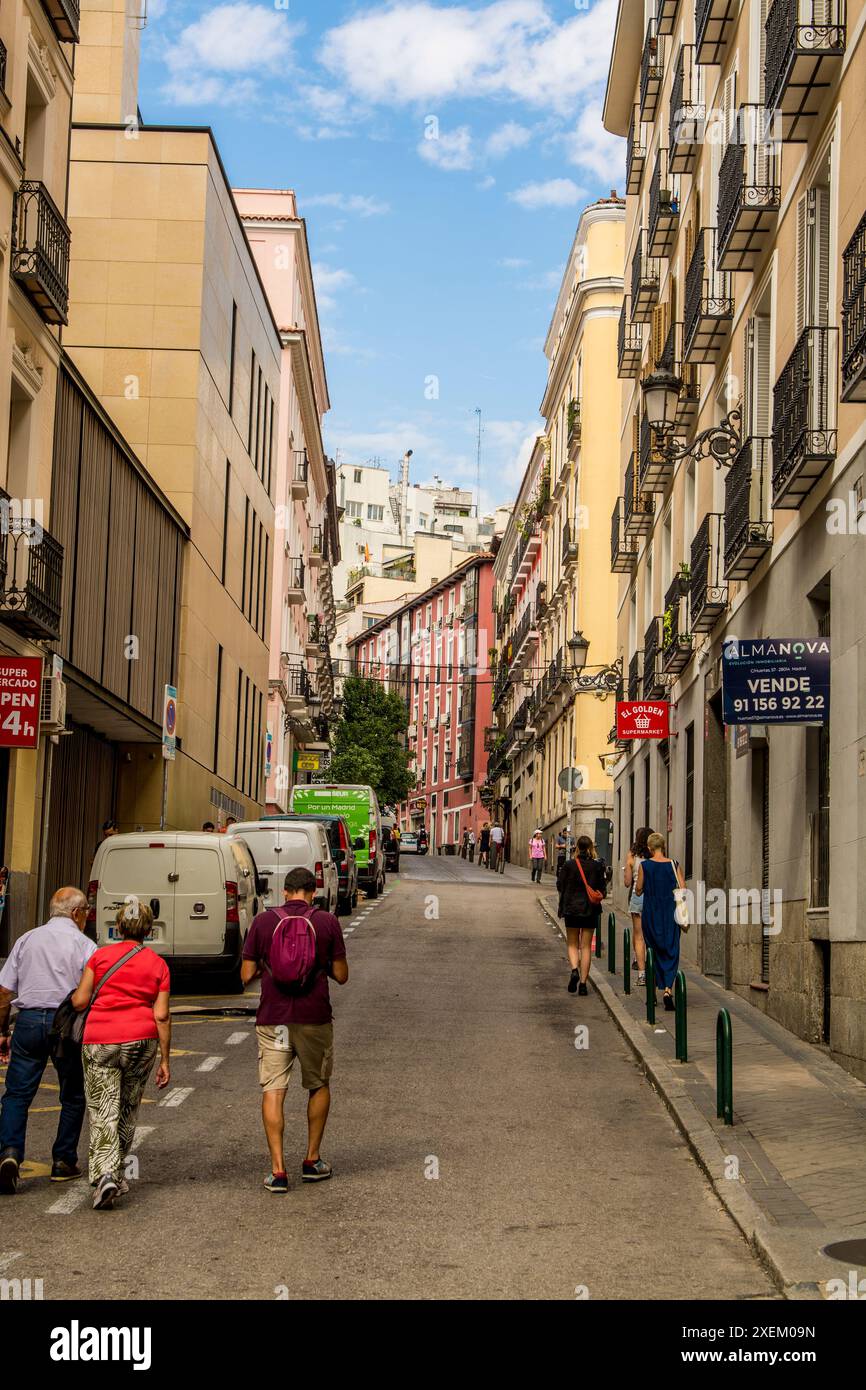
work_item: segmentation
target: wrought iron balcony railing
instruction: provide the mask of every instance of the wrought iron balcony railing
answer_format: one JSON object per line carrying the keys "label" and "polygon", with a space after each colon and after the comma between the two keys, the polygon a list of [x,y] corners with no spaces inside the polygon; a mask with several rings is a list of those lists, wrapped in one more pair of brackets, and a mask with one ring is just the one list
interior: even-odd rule
{"label": "wrought iron balcony railing", "polygon": [[36,306],[45,321],[52,324],[66,324],[68,320],[70,233],[65,221],[42,181],[24,179],[14,197],[12,225],[12,274]]}
{"label": "wrought iron balcony railing", "polygon": [[670,456],[659,446],[658,439],[651,427],[645,412],[641,417],[639,440],[640,449],[638,487],[639,492],[663,492],[673,477],[674,463]]}
{"label": "wrought iron balcony railing", "polygon": [[828,87],[839,72],[846,47],[847,0],[773,0],[767,15],[765,30],[765,67],[764,106],[779,113],[780,139],[801,143],[807,139],[812,121],[822,105]]}
{"label": "wrought iron balcony railing", "polygon": [[807,327],[802,333],[774,388],[773,433],[773,508],[799,508],[836,454],[835,363],[838,331],[832,327]]}
{"label": "wrought iron balcony railing", "polygon": [[0,40],[0,91],[5,94],[7,70],[8,56],[7,50],[4,43]]}
{"label": "wrought iron balcony railing", "polygon": [[10,508],[8,496],[0,490],[0,622],[33,641],[57,640],[60,636],[63,560],[63,546],[34,519],[17,514]]}
{"label": "wrought iron balcony railing", "polygon": [[305,567],[303,558],[292,557],[287,560],[286,575],[287,590],[303,591],[305,584]]}
{"label": "wrought iron balcony railing", "polygon": [[647,243],[650,258],[669,258],[675,242],[680,222],[680,199],[679,178],[668,170],[668,150],[660,146],[657,152],[653,174],[650,182]]}
{"label": "wrought iron balcony railing", "polygon": [[693,654],[693,637],[687,626],[687,588],[678,576],[672,582],[665,596],[662,623],[662,637],[661,668],[667,674],[678,675],[686,668]]}
{"label": "wrought iron balcony railing", "polygon": [[769,438],[747,437],[725,479],[724,574],[728,580],[743,580],[749,576],[773,544],[773,527],[771,500],[771,480],[772,442]]}
{"label": "wrought iron balcony railing", "polygon": [[573,462],[576,457],[581,439],[581,405],[579,400],[573,398],[569,403],[567,417],[567,447],[569,456]]}
{"label": "wrought iron balcony railing", "polygon": [[631,280],[631,316],[633,322],[644,323],[650,320],[653,307],[658,302],[659,288],[659,266],[657,261],[649,256],[647,248],[647,234],[645,228],[639,231],[636,248],[632,259]]}
{"label": "wrought iron balcony railing", "polygon": [[703,95],[703,75],[701,67],[696,64],[693,45],[681,45],[678,55],[671,89],[669,127],[669,166],[672,173],[692,173],[698,148],[704,137],[706,110]]}
{"label": "wrought iron balcony railing", "polygon": [[718,65],[722,60],[733,30],[735,20],[739,10],[739,0],[697,0],[695,24],[696,28],[696,53],[697,63],[704,65]]}
{"label": "wrought iron balcony railing", "polygon": [[643,329],[641,323],[632,323],[630,311],[630,296],[626,295],[621,306],[618,334],[618,378],[633,378],[638,374],[643,350]]}
{"label": "wrought iron balcony railing", "polygon": [[640,76],[640,116],[646,121],[652,121],[655,116],[664,73],[664,40],[658,33],[655,20],[650,20],[647,27],[641,61]]}
{"label": "wrought iron balcony railing", "polygon": [[658,698],[666,689],[661,675],[659,659],[663,643],[662,633],[663,627],[663,617],[653,617],[645,635],[643,653],[643,698],[648,701]]}
{"label": "wrought iron balcony railing", "polygon": [[639,193],[646,159],[646,142],[643,123],[641,119],[639,105],[634,105],[627,138],[626,157],[626,193],[633,196]]}
{"label": "wrought iron balcony railing", "polygon": [[79,0],[43,0],[43,6],[49,18],[59,40],[63,42],[78,42],[79,38],[80,12]]}
{"label": "wrought iron balcony railing", "polygon": [[643,650],[637,650],[631,658],[628,669],[627,700],[632,701],[637,701],[641,699],[643,683],[642,674],[642,666]]}
{"label": "wrought iron balcony railing", "polygon": [[631,573],[637,561],[637,540],[626,533],[625,518],[625,497],[618,497],[614,507],[611,522],[611,572],[616,573]]}
{"label": "wrought iron balcony railing", "polygon": [[655,503],[652,494],[639,490],[636,472],[636,458],[633,452],[625,471],[624,495],[625,517],[625,529],[627,536],[632,537],[648,533],[652,528],[655,509]]}
{"label": "wrought iron balcony railing", "polygon": [[698,234],[686,276],[684,322],[684,355],[686,361],[694,363],[709,363],[716,360],[728,336],[733,318],[734,306],[730,273],[716,268],[716,228],[702,228]]}
{"label": "wrought iron balcony railing", "polygon": [[780,177],[781,169],[780,148],[774,141],[771,115],[762,106],[747,104],[740,107],[731,137],[720,166],[718,204],[718,265],[723,270],[753,269],[765,248],[767,237],[773,226],[780,207],[781,192]]}
{"label": "wrought iron balcony railing", "polygon": [[512,667],[524,657],[527,650],[531,648],[531,637],[538,637],[536,613],[533,607],[530,603],[515,628],[511,639],[512,647]]}
{"label": "wrought iron balcony railing", "polygon": [[567,569],[576,563],[578,556],[578,550],[577,535],[570,521],[566,520],[563,526],[562,535],[562,549],[561,556],[563,569]]}
{"label": "wrought iron balcony railing", "polygon": [[865,212],[843,253],[842,354],[841,374],[842,380],[842,399],[846,401],[866,401],[866,214]]}
{"label": "wrought iron balcony railing", "polygon": [[314,557],[322,558],[323,554],[323,528],[320,526],[315,526],[310,529],[309,542],[310,556],[311,562]]}
{"label": "wrought iron balcony railing", "polygon": [[724,577],[724,515],[709,512],[704,518],[691,545],[689,597],[689,624],[692,632],[710,632],[727,607],[728,587]]}

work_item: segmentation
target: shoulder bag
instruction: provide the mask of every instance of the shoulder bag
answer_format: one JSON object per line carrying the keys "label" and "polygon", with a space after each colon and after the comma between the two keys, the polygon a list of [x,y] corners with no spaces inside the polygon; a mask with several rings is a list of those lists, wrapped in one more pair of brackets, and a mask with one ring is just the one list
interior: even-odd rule
{"label": "shoulder bag", "polygon": [[590,904],[596,906],[602,903],[604,896],[602,892],[590,886],[587,881],[584,870],[579,858],[576,861],[584,886],[587,898]]}
{"label": "shoulder bag", "polygon": [[112,964],[96,986],[86,1009],[80,1011],[75,1009],[71,1003],[73,991],[62,1002],[56,1011],[50,1032],[52,1054],[72,1044],[78,1045],[82,1043],[87,1018],[103,986],[112,975],[144,948],[139,944],[135,944],[129,951]]}

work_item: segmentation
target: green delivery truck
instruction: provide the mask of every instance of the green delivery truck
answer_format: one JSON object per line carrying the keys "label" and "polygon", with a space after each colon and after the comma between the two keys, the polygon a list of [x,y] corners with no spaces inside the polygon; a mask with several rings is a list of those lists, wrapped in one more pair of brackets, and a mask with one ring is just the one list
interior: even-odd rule
{"label": "green delivery truck", "polygon": [[349,828],[358,868],[358,882],[369,898],[376,898],[385,886],[385,870],[380,809],[376,795],[372,787],[364,785],[311,785],[296,785],[291,791],[290,810],[295,815],[331,814],[343,816]]}

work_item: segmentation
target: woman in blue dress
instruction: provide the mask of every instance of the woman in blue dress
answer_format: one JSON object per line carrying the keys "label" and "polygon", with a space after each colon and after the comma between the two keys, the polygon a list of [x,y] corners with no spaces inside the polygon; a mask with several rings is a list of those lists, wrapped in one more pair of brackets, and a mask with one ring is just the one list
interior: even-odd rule
{"label": "woman in blue dress", "polygon": [[649,857],[640,861],[637,874],[636,892],[643,895],[642,926],[646,946],[652,947],[656,987],[663,989],[663,1002],[666,1010],[674,1010],[673,987],[679,966],[680,928],[675,916],[676,903],[674,889],[686,887],[679,866],[667,857],[664,838],[655,832],[646,839]]}

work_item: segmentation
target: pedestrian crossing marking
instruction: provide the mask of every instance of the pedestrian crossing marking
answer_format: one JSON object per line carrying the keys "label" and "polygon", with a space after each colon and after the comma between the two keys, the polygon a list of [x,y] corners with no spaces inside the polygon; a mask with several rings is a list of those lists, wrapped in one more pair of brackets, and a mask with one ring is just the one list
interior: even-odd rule
{"label": "pedestrian crossing marking", "polygon": [[22,1257],[23,1252],[9,1251],[4,1252],[0,1252],[0,1272],[2,1272],[18,1259]]}
{"label": "pedestrian crossing marking", "polygon": [[48,1209],[48,1214],[70,1215],[92,1195],[89,1183],[82,1178],[79,1183],[65,1191]]}
{"label": "pedestrian crossing marking", "polygon": [[182,1088],[174,1088],[157,1103],[161,1106],[169,1108],[176,1108],[182,1104],[194,1090],[194,1087],[184,1087]]}
{"label": "pedestrian crossing marking", "polygon": [[242,1032],[238,1031],[230,1035],[225,1041],[227,1045],[235,1046],[245,1041],[252,1034],[249,1032]]}
{"label": "pedestrian crossing marking", "polygon": [[196,1067],[196,1072],[212,1072],[219,1066],[224,1059],[222,1055],[215,1055],[204,1058],[206,1059]]}

